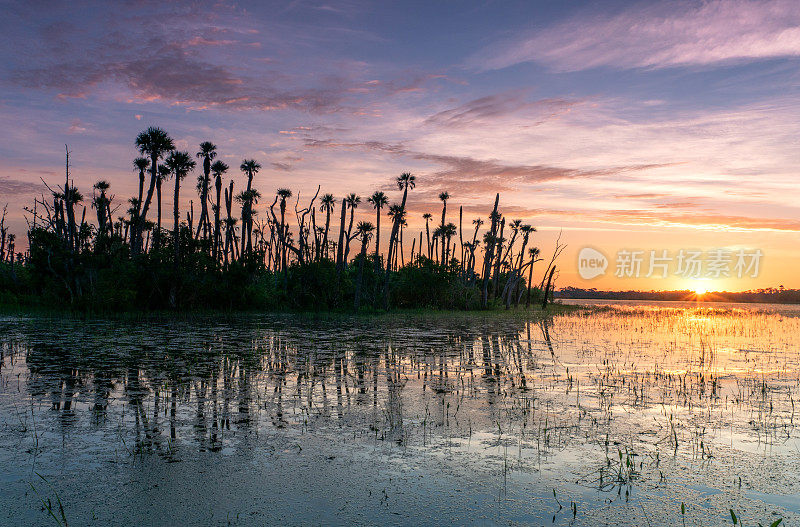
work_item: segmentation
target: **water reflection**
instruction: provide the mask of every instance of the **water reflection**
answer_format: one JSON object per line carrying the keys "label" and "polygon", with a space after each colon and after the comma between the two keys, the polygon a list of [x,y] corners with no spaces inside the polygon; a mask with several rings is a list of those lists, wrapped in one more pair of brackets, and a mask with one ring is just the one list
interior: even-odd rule
{"label": "water reflection", "polygon": [[627,495],[632,485],[656,490],[665,480],[664,457],[682,461],[691,471],[714,470],[714,477],[741,477],[763,490],[769,485],[759,479],[746,455],[775,456],[788,472],[798,469],[781,458],[797,453],[800,439],[794,420],[800,373],[800,319],[771,313],[699,309],[630,309],[569,313],[536,322],[491,316],[314,320],[287,316],[249,316],[187,320],[92,321],[7,318],[0,321],[0,413],[8,425],[0,433],[0,444],[43,457],[70,444],[67,462],[91,464],[120,454],[134,460],[153,455],[175,462],[192,452],[239,454],[251,451],[267,437],[325,436],[334,442],[383,445],[471,463],[494,463],[498,452],[514,449],[513,460],[503,459],[503,470],[540,471],[545,466],[584,487]]}
{"label": "water reflection", "polygon": [[[527,349],[520,345],[524,324],[507,324],[505,328],[471,328],[463,322],[445,330],[435,324],[422,324],[411,329],[386,324],[377,327],[364,321],[343,330],[337,322],[294,324],[288,319],[247,317],[222,323],[177,323],[150,321],[145,323],[103,322],[86,323],[33,320],[5,320],[2,325],[3,383],[17,382],[17,395],[10,394],[19,406],[41,405],[44,401],[66,430],[80,422],[96,427],[125,424],[135,437],[136,448],[163,452],[172,450],[175,440],[196,445],[200,450],[219,450],[237,435],[256,427],[344,427],[369,428],[378,436],[400,442],[410,439],[403,414],[418,412],[421,402],[438,398],[483,397],[490,407],[508,389],[526,389],[525,363],[533,355],[532,341],[527,339]],[[437,418],[425,426],[445,425]]]}

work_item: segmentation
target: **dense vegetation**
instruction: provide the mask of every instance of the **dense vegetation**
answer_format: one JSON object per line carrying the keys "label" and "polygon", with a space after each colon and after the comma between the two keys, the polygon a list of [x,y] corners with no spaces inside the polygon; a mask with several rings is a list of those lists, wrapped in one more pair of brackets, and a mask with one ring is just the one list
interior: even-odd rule
{"label": "dense vegetation", "polygon": [[[384,192],[377,191],[366,200],[374,210],[375,222],[353,220],[355,211],[362,203],[362,197],[352,193],[338,200],[331,194],[316,194],[303,206],[288,188],[278,189],[271,203],[259,209],[263,196],[252,184],[261,167],[255,160],[243,160],[239,167],[245,179],[239,192],[233,179],[226,180],[230,167],[217,158],[217,147],[209,141],[200,144],[196,155],[176,150],[172,138],[161,129],[151,127],[137,136],[135,145],[142,156],[132,162],[138,179],[138,194],[129,199],[122,214],[106,180],[95,183],[89,204],[70,178],[69,150],[66,154],[65,180],[28,208],[28,251],[16,252],[14,239],[0,219],[0,302],[7,304],[36,304],[98,310],[159,309],[286,309],[309,310],[414,307],[461,309],[526,306],[547,299],[540,291],[550,291],[557,257],[563,247],[558,245],[537,287],[529,287],[540,251],[531,245],[534,228],[517,220],[507,222],[499,211],[499,194],[488,220],[488,230],[479,238],[484,219],[475,219],[468,233],[463,227],[463,209],[459,209],[458,227],[447,220],[448,192],[441,193],[441,221],[432,226],[432,214],[424,214],[425,230],[412,239],[410,252],[403,238],[407,230],[407,198],[417,179],[407,172],[395,179],[401,198],[392,205]],[[197,174],[197,208],[191,200],[189,210],[180,211],[182,182],[194,170]],[[171,230],[162,221],[162,188],[170,179],[173,185]],[[390,235],[384,251],[379,235],[383,215],[389,216]]]}

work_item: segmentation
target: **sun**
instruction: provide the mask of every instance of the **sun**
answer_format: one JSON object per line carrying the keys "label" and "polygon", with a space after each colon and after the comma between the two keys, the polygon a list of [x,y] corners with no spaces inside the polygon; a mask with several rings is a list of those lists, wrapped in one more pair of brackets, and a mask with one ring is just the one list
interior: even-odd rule
{"label": "sun", "polygon": [[704,280],[691,280],[685,284],[685,289],[690,292],[694,298],[700,298],[705,296],[709,291],[709,285],[708,281]]}

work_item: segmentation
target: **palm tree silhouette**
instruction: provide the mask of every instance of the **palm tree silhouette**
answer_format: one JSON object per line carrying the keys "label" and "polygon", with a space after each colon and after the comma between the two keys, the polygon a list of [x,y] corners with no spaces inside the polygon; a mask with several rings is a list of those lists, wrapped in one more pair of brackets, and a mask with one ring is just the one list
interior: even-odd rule
{"label": "palm tree silhouette", "polygon": [[[247,184],[245,194],[241,195],[246,198],[242,203],[241,220],[242,218],[242,229],[241,252],[244,256],[246,247],[248,256],[252,251],[252,214],[254,201],[258,198],[252,192],[252,181],[256,173],[261,169],[261,165],[257,161],[245,159],[240,166],[240,170],[247,175]],[[245,236],[247,240],[245,244]]]}
{"label": "palm tree silhouette", "polygon": [[429,222],[432,218],[432,214],[426,212],[422,215],[425,220],[426,224],[425,223],[426,233],[428,258],[430,259],[432,255],[431,254],[431,239],[429,226]]}
{"label": "palm tree silhouette", "polygon": [[380,227],[381,209],[388,204],[388,198],[383,191],[376,191],[367,200],[372,204],[376,211],[376,220],[375,235],[376,239],[375,254],[375,266],[376,272],[381,268],[380,255],[379,251],[380,249]]}
{"label": "palm tree silhouette", "polygon": [[[403,209],[400,204],[392,204],[389,208],[387,215],[392,219],[393,223],[397,223],[400,227],[400,236],[399,234],[397,245],[400,246],[402,242],[402,228],[406,223],[405,217],[406,213]],[[393,259],[389,262],[387,264],[396,270],[397,256],[400,250],[399,249],[394,251]]]}
{"label": "palm tree silhouette", "polygon": [[444,229],[444,226],[440,225],[434,229],[432,237],[434,245],[438,244],[440,239],[442,240],[442,248],[440,253],[437,245],[436,256],[437,262],[441,264],[443,260],[444,256],[444,243],[443,239],[444,237],[443,233]]}
{"label": "palm tree silhouette", "polygon": [[351,235],[353,226],[354,216],[354,210],[357,208],[361,201],[361,197],[352,192],[345,199],[346,206],[349,206],[350,212],[350,218],[346,236],[346,242],[343,260],[345,266],[348,260],[350,241],[353,239]]}
{"label": "palm tree silhouette", "polygon": [[159,167],[156,185],[157,220],[157,228],[154,235],[154,249],[159,249],[161,242],[161,229],[162,207],[162,192],[161,194],[162,183],[170,176],[170,170],[164,165],[160,165]]}
{"label": "palm tree silhouette", "polygon": [[328,257],[329,245],[328,238],[330,219],[331,213],[333,212],[335,205],[335,199],[333,195],[329,193],[327,193],[322,196],[321,200],[320,211],[324,211],[326,214],[326,219],[324,231],[323,244],[326,259]]}
{"label": "palm tree silhouette", "polygon": [[440,193],[438,197],[443,203],[442,216],[440,225],[443,226],[445,225],[446,211],[447,205],[447,201],[450,197],[449,193],[446,191]]}
{"label": "palm tree silhouette", "polygon": [[[137,157],[133,163],[134,167],[138,172],[139,179],[138,194],[138,203],[141,204],[142,202],[145,177],[145,172],[150,165],[150,159],[142,157]],[[138,218],[138,209],[136,215]]]}
{"label": "palm tree silhouette", "polygon": [[197,188],[200,193],[201,203],[201,214],[198,223],[195,238],[198,238],[202,229],[204,239],[208,238],[210,227],[210,221],[207,204],[210,181],[211,165],[212,160],[216,157],[216,145],[206,140],[199,145],[200,150],[196,154],[196,158],[203,158],[203,172],[198,178],[198,183]]}
{"label": "palm tree silhouette", "polygon": [[[239,221],[233,217],[232,205],[234,197],[233,195],[234,181],[231,180],[224,194],[227,217],[224,221],[225,229],[225,242],[223,250],[224,259],[223,260],[224,266],[227,270],[229,261],[233,261],[236,257],[237,249],[238,249],[235,229],[236,223]],[[258,192],[254,190],[246,191],[239,194],[245,194],[248,198],[253,199],[250,195]],[[236,197],[238,203],[243,203],[245,202]],[[243,228],[242,237],[244,239],[245,233]]]}
{"label": "palm tree silhouette", "polygon": [[529,271],[528,282],[528,288],[526,302],[526,309],[529,308],[531,299],[531,292],[533,287],[532,280],[533,265],[536,261],[541,251],[536,247],[531,247],[528,252],[531,258]]}
{"label": "palm tree silhouette", "polygon": [[213,234],[212,255],[217,262],[221,235],[220,212],[220,202],[222,183],[222,175],[230,168],[227,164],[217,159],[211,166],[211,170],[215,177],[216,202],[213,207],[214,215],[214,227]]}
{"label": "palm tree silhouette", "polygon": [[[389,246],[387,256],[387,267],[384,279],[383,291],[384,301],[384,308],[388,310],[388,288],[390,264],[394,255],[394,248],[400,227],[400,223],[403,219],[402,214],[397,214],[394,219],[392,229],[390,236]],[[407,195],[409,188],[413,189],[415,187],[416,177],[407,171],[396,178],[396,183],[399,189],[404,191],[401,203],[399,206],[400,210],[404,212],[407,199]]]}
{"label": "palm tree silhouette", "polygon": [[149,207],[152,200],[158,175],[158,162],[165,153],[174,150],[174,145],[173,141],[165,131],[156,127],[150,127],[137,136],[135,143],[141,154],[149,156],[150,160],[151,177],[147,195],[141,209],[141,214],[137,215],[137,224],[134,230],[135,241],[132,247],[132,254],[137,255],[141,250],[141,234]]}
{"label": "palm tree silhouette", "polygon": [[[246,215],[248,219],[246,227],[243,219],[241,247],[241,252],[242,256],[248,255],[252,254],[253,247],[252,240],[252,235],[255,231],[253,227],[253,220],[256,215],[254,211],[254,206],[258,203],[261,196],[260,192],[256,189],[251,189],[240,192],[236,197],[237,202],[242,203],[242,218]],[[247,212],[244,211],[245,207],[247,207]],[[246,253],[245,251],[246,244]]]}
{"label": "palm tree silhouette", "polygon": [[[128,221],[130,225],[131,229],[133,229],[138,217],[138,212],[141,206],[137,198],[133,197],[128,199],[130,206],[127,210],[128,217]],[[133,234],[131,231],[131,237]]]}
{"label": "palm tree silhouette", "polygon": [[448,265],[450,260],[450,243],[453,236],[457,233],[457,229],[456,225],[452,223],[448,223],[442,227],[442,232],[443,252],[442,265]]}
{"label": "palm tree silhouette", "polygon": [[[99,191],[100,194],[93,197],[92,206],[96,209],[96,213],[98,222],[98,241],[111,236],[110,223],[112,222],[110,212],[110,200],[106,194],[110,186],[108,182],[104,180],[100,180],[94,184],[93,189]],[[0,261],[2,261],[2,252],[0,249]]]}
{"label": "palm tree silhouette", "polygon": [[281,188],[276,191],[277,196],[280,200],[279,206],[281,215],[280,224],[279,238],[281,241],[281,246],[277,257],[281,265],[285,267],[286,251],[286,240],[287,232],[286,234],[287,227],[285,227],[285,218],[286,202],[292,195],[292,191],[285,188]]}
{"label": "palm tree silhouette", "polygon": [[357,226],[357,235],[361,240],[361,248],[358,274],[354,302],[354,307],[357,312],[359,308],[361,297],[361,293],[363,278],[363,272],[366,256],[367,246],[375,228],[370,222],[360,221]]}
{"label": "palm tree silhouette", "polygon": [[173,151],[165,162],[166,167],[170,170],[175,178],[175,186],[173,200],[173,237],[175,264],[177,266],[180,260],[180,234],[179,230],[180,226],[179,205],[180,186],[181,182],[196,165],[195,161],[191,157],[188,151]]}

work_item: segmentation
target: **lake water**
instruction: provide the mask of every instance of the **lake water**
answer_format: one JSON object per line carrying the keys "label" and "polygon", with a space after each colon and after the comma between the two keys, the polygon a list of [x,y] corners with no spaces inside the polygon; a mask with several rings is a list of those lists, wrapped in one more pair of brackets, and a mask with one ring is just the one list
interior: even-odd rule
{"label": "lake water", "polygon": [[750,526],[783,518],[785,525],[799,525],[800,509],[800,431],[794,421],[800,393],[800,311],[787,306],[596,302],[600,307],[557,314],[541,321],[500,314],[313,318],[289,315],[208,316],[188,319],[86,320],[17,316],[0,317],[0,525],[121,525],[443,525],[726,525],[731,525],[730,508]]}

